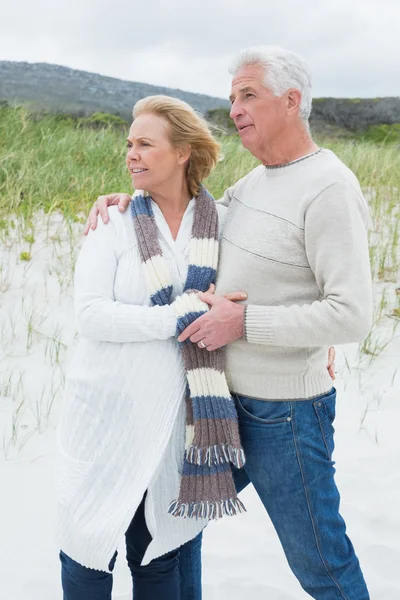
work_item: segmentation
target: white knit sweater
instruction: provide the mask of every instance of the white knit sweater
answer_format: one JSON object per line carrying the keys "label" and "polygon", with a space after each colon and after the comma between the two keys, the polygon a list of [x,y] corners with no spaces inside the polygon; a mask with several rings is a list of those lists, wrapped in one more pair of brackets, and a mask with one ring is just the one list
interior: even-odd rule
{"label": "white knit sweater", "polygon": [[[181,545],[198,534],[208,521],[176,518],[167,513],[169,503],[177,497],[184,450],[185,405],[184,400],[186,379],[180,352],[175,339],[176,318],[174,306],[151,307],[147,291],[130,209],[123,215],[114,207],[109,210],[110,223],[105,227],[100,220],[96,231],[90,233],[79,255],[75,276],[75,307],[80,338],[68,371],[63,409],[58,432],[59,458],[59,501],[57,538],[60,548],[73,559],[85,566],[105,571],[147,489],[145,509],[147,525],[153,539],[146,552],[143,564]],[[172,237],[166,221],[157,205],[152,203],[162,250],[171,271],[175,297],[182,293],[187,273],[195,200],[191,200],[185,213],[176,242]],[[218,210],[221,229],[227,208],[219,205]]]}

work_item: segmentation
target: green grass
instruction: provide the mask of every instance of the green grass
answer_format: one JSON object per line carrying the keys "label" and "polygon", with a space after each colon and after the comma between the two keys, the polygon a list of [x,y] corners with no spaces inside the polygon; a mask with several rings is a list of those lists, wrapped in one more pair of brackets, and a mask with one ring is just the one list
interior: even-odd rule
{"label": "green grass", "polygon": [[20,213],[27,217],[38,209],[44,209],[47,213],[59,209],[67,216],[73,217],[82,212],[86,212],[88,207],[99,194],[121,189],[125,190],[129,189],[129,178],[126,172],[124,161],[125,151],[125,134],[121,128],[116,128],[111,125],[104,128],[82,127],[79,120],[54,116],[44,116],[39,119],[30,114],[24,108],[13,109],[4,106],[0,111],[0,218],[4,218],[5,213]]}
{"label": "green grass", "polygon": [[378,144],[382,144],[395,143],[399,149],[400,141],[400,123],[395,123],[397,124],[387,125],[388,124],[375,125],[368,127],[365,132],[363,132],[362,136],[364,140],[373,142]]}
{"label": "green grass", "polygon": [[[14,215],[22,217],[28,225],[30,217],[39,209],[49,212],[60,211],[69,219],[82,219],[97,196],[106,193],[131,190],[131,183],[125,167],[126,138],[128,123],[125,131],[121,120],[100,114],[87,119],[77,119],[66,116],[35,115],[22,108],[3,106],[0,110],[0,230],[12,228]],[[372,219],[371,244],[371,262],[374,276],[382,280],[391,280],[396,275],[400,228],[400,155],[397,144],[377,142],[364,139],[350,140],[326,138],[317,140],[320,145],[332,149],[356,175],[369,201]],[[243,149],[237,136],[223,136],[221,140],[221,159],[206,184],[217,199],[225,190],[259,163],[249,152]]]}
{"label": "green grass", "polygon": [[[17,212],[27,216],[40,208],[48,212],[60,210],[67,216],[73,217],[86,211],[98,195],[116,191],[130,191],[130,180],[125,167],[125,132],[120,121],[116,124],[104,116],[94,119],[95,127],[83,120],[57,116],[36,117],[22,108],[1,107],[0,112],[0,220],[5,214]],[[400,176],[400,155],[397,145],[363,141],[323,139],[321,143],[335,152],[355,172],[363,188],[378,190],[379,203],[383,194],[389,202],[399,203]],[[248,152],[243,149],[237,136],[226,136],[221,141],[223,158],[207,182],[212,193],[217,197],[221,196],[224,190],[254,167],[258,163]]]}

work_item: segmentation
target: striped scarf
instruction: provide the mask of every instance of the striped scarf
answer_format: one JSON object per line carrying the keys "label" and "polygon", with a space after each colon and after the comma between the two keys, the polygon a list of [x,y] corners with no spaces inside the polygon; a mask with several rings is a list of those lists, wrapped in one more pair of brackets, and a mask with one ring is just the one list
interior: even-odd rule
{"label": "striped scarf", "polygon": [[[216,519],[226,515],[233,515],[246,510],[238,498],[232,476],[231,464],[238,468],[244,465],[244,455],[240,442],[236,409],[230,394],[224,372],[224,350],[220,349],[210,352],[197,346],[188,339],[180,345],[187,378],[187,393],[186,444],[179,495],[170,505],[168,512],[175,516],[186,517]],[[202,186],[196,200],[190,247],[188,272],[183,294],[175,299],[177,318],[176,337],[180,335],[188,325],[208,311],[208,305],[198,298],[198,291],[207,291],[211,283],[215,283],[218,260],[218,216],[214,199]],[[149,193],[138,190],[133,196],[131,206],[147,288],[153,305],[166,305],[172,302],[173,285],[168,267],[163,257]]]}

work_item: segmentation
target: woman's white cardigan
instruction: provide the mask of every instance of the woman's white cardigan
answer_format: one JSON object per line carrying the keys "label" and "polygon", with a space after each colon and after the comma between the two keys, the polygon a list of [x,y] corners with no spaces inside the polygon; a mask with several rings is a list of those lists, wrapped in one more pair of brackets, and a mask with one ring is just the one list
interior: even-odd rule
{"label": "woman's white cardigan", "polygon": [[[110,222],[105,226],[100,219],[97,229],[89,234],[78,257],[75,275],[75,309],[80,338],[68,371],[63,408],[58,433],[59,459],[57,540],[61,549],[74,560],[87,567],[107,571],[112,557],[146,491],[145,516],[152,539],[143,560],[143,564],[181,545],[199,533],[208,521],[177,518],[167,514],[169,503],[177,497],[184,450],[185,405],[184,400],[186,379],[179,348],[175,339],[176,320],[174,306],[151,307],[146,289],[131,212],[120,213],[115,206],[109,210]],[[189,250],[195,200],[191,200],[185,213],[176,241],[172,237],[167,224],[158,206],[152,203],[163,253],[171,270],[174,286],[174,297],[182,293],[187,274]],[[226,209],[221,206],[218,210],[221,229]]]}

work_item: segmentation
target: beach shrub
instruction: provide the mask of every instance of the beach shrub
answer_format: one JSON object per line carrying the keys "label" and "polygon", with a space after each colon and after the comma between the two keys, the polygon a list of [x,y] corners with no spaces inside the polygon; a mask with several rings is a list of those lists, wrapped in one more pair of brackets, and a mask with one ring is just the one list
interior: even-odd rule
{"label": "beach shrub", "polygon": [[395,143],[400,144],[400,123],[391,125],[387,125],[383,124],[370,126],[365,132],[362,137],[366,140],[379,144],[386,143]]}
{"label": "beach shrub", "polygon": [[79,126],[85,127],[98,128],[117,128],[126,130],[129,126],[128,122],[118,116],[106,113],[97,112],[87,117],[83,117],[78,120]]}

